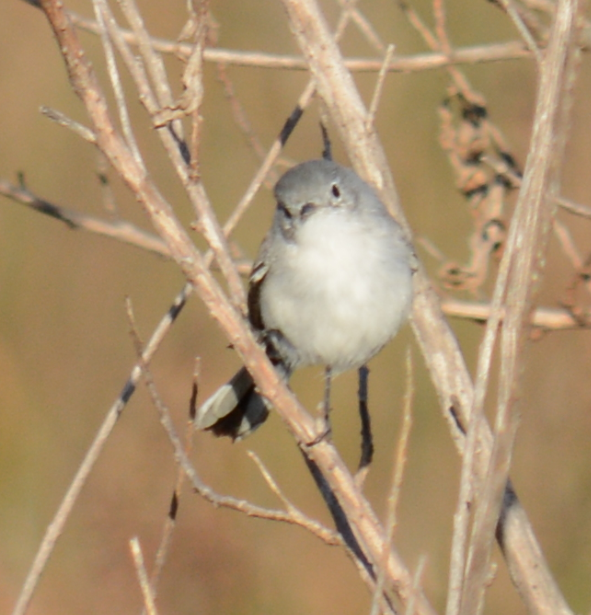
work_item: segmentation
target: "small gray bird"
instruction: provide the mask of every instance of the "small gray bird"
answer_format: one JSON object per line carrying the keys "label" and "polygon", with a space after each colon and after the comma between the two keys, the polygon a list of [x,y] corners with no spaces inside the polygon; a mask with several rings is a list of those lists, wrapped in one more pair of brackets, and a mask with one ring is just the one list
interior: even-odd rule
{"label": "small gray bird", "polygon": [[[299,165],[286,172],[277,183],[274,190],[277,206],[272,226],[262,244],[251,273],[248,300],[250,321],[265,346],[269,357],[286,380],[297,367],[317,364],[326,366],[328,375],[363,366],[394,336],[407,317],[412,303],[412,275],[417,266],[414,253],[400,226],[390,215],[374,191],[352,170],[328,160],[312,160]],[[197,426],[234,439],[244,438],[263,422],[268,414],[267,404],[256,390],[250,374],[243,367],[232,379],[209,398],[197,411]]]}

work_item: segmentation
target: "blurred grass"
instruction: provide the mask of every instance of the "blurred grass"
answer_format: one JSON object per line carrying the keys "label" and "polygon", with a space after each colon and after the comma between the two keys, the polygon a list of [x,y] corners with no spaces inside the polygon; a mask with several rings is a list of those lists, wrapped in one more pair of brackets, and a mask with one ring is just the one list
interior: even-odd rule
{"label": "blurred grass", "polygon": [[[129,247],[67,229],[3,198],[0,204],[0,580],[0,608],[10,609],[43,533],[107,409],[120,390],[134,359],[123,300],[131,296],[141,334],[146,338],[183,282],[174,265]],[[339,550],[325,547],[301,530],[251,519],[209,506],[188,492],[182,499],[172,553],[164,572],[161,593],[162,613],[360,613],[368,610],[369,597],[348,559]],[[175,473],[168,444],[146,395],[140,391],[124,414],[82,496],[40,586],[30,612],[139,612],[142,603],[126,545],[137,534],[151,562],[168,507]],[[588,461],[591,335],[586,331],[547,335],[531,347],[522,399],[523,418],[511,475],[549,560],[575,612],[589,609],[591,473]],[[13,178],[22,170],[31,189],[49,200],[102,216],[95,150],[39,115],[38,106],[49,105],[85,123],[81,106],[69,88],[57,47],[41,13],[19,1],[0,5],[0,177]],[[425,587],[436,608],[443,609],[459,463],[409,327],[372,363],[370,400],[376,436],[376,459],[365,489],[381,515],[384,510],[403,388],[405,347],[411,345],[417,366],[415,420],[396,542],[412,570],[426,553]],[[428,237],[452,259],[466,260],[470,216],[437,141],[436,107],[445,96],[446,74],[389,75],[376,121],[408,216],[416,233]],[[300,457],[276,416],[250,440],[235,446],[199,433],[194,458],[199,471],[216,489],[273,506],[277,504],[243,450],[255,449],[294,503],[330,524]],[[239,363],[196,299],[192,301],[152,364],[158,387],[182,430],[186,418],[194,356],[202,357],[202,396],[209,394]],[[223,221],[245,189],[259,162],[236,127],[213,67],[207,66],[201,170],[210,197]],[[522,165],[526,156],[536,77],[529,62],[508,62],[466,68],[466,73],[488,101],[492,118],[503,130]],[[227,71],[264,147],[272,142],[306,82],[306,74],[232,67]],[[220,0],[211,4],[220,27],[220,47],[296,53],[280,3],[264,0],[242,3]],[[589,203],[589,64],[584,58],[564,178],[564,195]],[[462,45],[516,38],[513,28],[491,4],[449,2],[449,24],[452,43]],[[359,446],[355,375],[343,375],[335,384],[334,438],[351,466],[356,463]],[[192,214],[138,105],[132,107],[141,145],[149,148],[148,163],[158,184],[187,223]],[[392,3],[359,3],[386,42],[394,41],[400,54],[424,50]],[[261,193],[234,238],[252,258],[269,222],[273,205],[269,193]],[[153,34],[175,38],[184,20],[183,6],[145,0],[140,7]],[[320,155],[317,108],[312,106],[286,147],[286,155],[296,161]],[[499,573],[489,592],[487,613],[524,612],[499,559]],[[552,248],[542,297],[548,305],[556,305],[569,271],[559,250]],[[308,370],[294,377],[293,387],[311,409],[320,399],[320,371]],[[474,366],[481,328],[469,323],[453,323],[471,370]],[[143,225],[144,216],[116,179],[112,183],[121,215]],[[342,46],[351,56],[372,54],[358,34],[346,35]],[[91,35],[82,35],[100,75],[104,75],[98,43]],[[577,222],[572,229],[583,250],[590,248],[587,222]],[[365,101],[370,100],[375,76],[357,76]],[[90,3],[80,0],[67,5],[90,16]],[[429,2],[414,5],[429,16]],[[345,163],[340,146],[335,143],[336,157]],[[421,253],[431,272],[437,265]],[[334,4],[323,3],[334,20]]]}

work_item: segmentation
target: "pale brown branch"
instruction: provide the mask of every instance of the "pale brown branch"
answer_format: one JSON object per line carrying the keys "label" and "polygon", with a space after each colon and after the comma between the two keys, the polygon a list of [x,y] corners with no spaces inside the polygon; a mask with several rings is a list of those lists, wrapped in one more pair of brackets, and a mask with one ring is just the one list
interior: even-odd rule
{"label": "pale brown branch", "polygon": [[[127,43],[137,44],[146,70],[150,78],[145,80],[144,89],[153,93],[159,109],[173,105],[173,97],[168,78],[162,59],[156,51],[162,51],[156,47],[150,37],[140,13],[134,0],[117,0],[131,28],[131,32],[118,27],[116,28],[118,36]],[[183,137],[183,128],[181,122],[176,122],[172,125],[179,138]],[[192,46],[187,44],[186,50],[188,56],[192,53]],[[172,47],[170,52],[174,54],[174,43],[170,43]],[[111,25],[115,25],[114,18]],[[121,52],[121,43],[119,47]]]}
{"label": "pale brown branch", "polygon": [[591,208],[590,206],[575,202],[569,199],[562,197],[557,197],[556,202],[560,207],[572,214],[586,218],[591,218]]}
{"label": "pale brown branch", "polygon": [[386,51],[386,47],[371,23],[356,5],[360,0],[338,0],[338,3],[345,12],[346,18],[354,23],[360,32],[371,46],[377,51],[383,53]]}
{"label": "pale brown branch", "polygon": [[131,122],[115,56],[113,45],[106,26],[105,19],[108,13],[107,5],[105,0],[93,0],[94,9],[99,27],[99,32],[105,57],[105,61],[117,107],[121,128],[128,147],[135,159],[137,165],[146,173],[146,168],[140,152],[131,126]]}
{"label": "pale brown branch", "polygon": [[291,502],[283,493],[269,471],[258,456],[252,451],[247,451],[248,456],[255,462],[265,481],[271,490],[285,506],[287,514],[291,516],[293,524],[298,525],[309,531],[328,545],[337,545],[344,546],[344,543],[340,535],[307,516]]}
{"label": "pale brown branch", "polygon": [[367,123],[369,129],[375,120],[375,116],[382,93],[388,66],[392,59],[394,51],[394,45],[389,45],[384,56],[383,65],[379,72],[377,81],[374,90],[368,112]]}
{"label": "pale brown branch", "polygon": [[405,610],[404,615],[415,615],[415,595],[419,595],[420,591],[423,574],[426,566],[427,558],[424,554],[419,557],[419,560],[415,572],[413,576],[413,594],[407,605]]}
{"label": "pale brown branch", "polygon": [[96,144],[96,138],[94,134],[91,130],[60,112],[49,107],[41,106],[39,111],[49,119],[64,127],[69,129],[83,139],[92,144]]}
{"label": "pale brown branch", "polygon": [[[163,568],[171,547],[173,534],[176,526],[176,522],[183,485],[185,481],[185,475],[180,465],[177,470],[177,474],[170,505],[163,527],[161,537],[155,557],[150,578],[150,584],[155,597],[157,594],[158,585]],[[198,387],[200,367],[200,360],[198,357],[195,362],[195,368],[193,374],[193,386],[191,398],[189,405],[189,419],[187,426],[185,440],[185,452],[188,457],[193,449],[195,427],[194,422],[196,412],[198,393]]]}
{"label": "pale brown branch", "polygon": [[[215,506],[223,507],[238,511],[252,517],[284,522],[302,527],[306,529],[329,545],[342,545],[343,543],[339,536],[319,523],[307,517],[281,495],[270,475],[255,455],[250,454],[261,470],[265,478],[279,497],[286,505],[287,511],[278,510],[259,506],[246,500],[229,496],[223,496],[217,493],[200,479],[188,456],[192,447],[190,444],[183,446],[181,441],[175,430],[169,409],[162,400],[157,390],[155,382],[147,362],[143,361],[145,353],[142,348],[142,343],[136,327],[131,303],[128,299],[126,306],[131,329],[130,330],[145,383],[153,404],[158,412],[160,420],[173,446],[176,460],[183,473],[188,477],[195,491],[201,496]],[[177,479],[177,488],[180,483],[180,475]]]}
{"label": "pale brown branch", "polygon": [[[531,142],[522,185],[496,284],[492,305],[492,316],[488,323],[478,367],[474,415],[483,421],[483,403],[489,377],[492,352],[500,318],[499,313],[503,304],[505,312],[500,347],[501,365],[493,447],[484,481],[479,486],[462,592],[460,614],[473,615],[482,612],[486,582],[489,574],[490,553],[507,483],[518,419],[516,407],[521,371],[520,363],[528,331],[527,323],[535,289],[534,283],[540,275],[552,217],[551,198],[557,194],[559,173],[565,140],[566,120],[564,107],[570,107],[569,90],[572,80],[575,24],[578,8],[576,1],[562,0],[559,4],[541,74]],[[543,600],[534,586],[524,585],[518,587],[530,609],[537,613],[557,613],[560,605],[550,603],[547,597]],[[569,612],[564,604],[564,612]]]}
{"label": "pale brown branch", "polygon": [[[543,330],[556,331],[574,329],[579,329],[585,326],[574,317],[570,311],[560,308],[551,308],[537,307],[530,314],[530,325]],[[492,308],[490,303],[464,301],[452,298],[446,298],[442,300],[441,307],[444,313],[449,316],[473,321],[484,324],[491,316]],[[504,309],[500,314],[501,321],[504,317]]]}
{"label": "pale brown branch", "polygon": [[398,3],[406,18],[410,24],[417,32],[432,51],[438,51],[440,46],[440,42],[429,28],[415,9],[405,0],[398,0]]}
{"label": "pale brown branch", "polygon": [[226,64],[218,63],[216,69],[217,78],[223,86],[225,95],[229,102],[233,117],[236,124],[240,129],[244,135],[248,143],[259,159],[263,160],[265,157],[265,152],[263,146],[255,133],[244,107],[238,98],[232,81],[229,76]]}
{"label": "pale brown branch", "polygon": [[145,362],[142,367],[143,375],[152,400],[159,414],[161,423],[164,428],[173,447],[175,458],[180,467],[189,480],[194,490],[202,497],[215,506],[227,508],[240,512],[250,517],[283,522],[304,528],[328,545],[344,545],[341,537],[319,523],[305,516],[296,508],[289,503],[287,511],[258,506],[244,499],[221,495],[217,493],[200,479],[195,468],[189,459],[186,451],[174,427],[169,410],[159,397],[152,376]]}
{"label": "pale brown branch", "polygon": [[505,9],[528,48],[533,54],[539,66],[541,67],[542,61],[542,55],[536,41],[527,27],[517,9],[513,0],[498,0],[500,5]]}
{"label": "pale brown branch", "polygon": [[192,290],[191,286],[187,284],[179,294],[168,313],[162,318],[154,331],[143,352],[140,360],[134,366],[128,379],[119,396],[108,411],[92,443],[86,453],[52,520],[46,530],[27,575],[11,615],[24,615],[28,607],[41,576],[78,498],[108,439],[111,434],[120,415],[133,394],[142,375],[142,366],[151,360],[183,307]]}
{"label": "pale brown branch", "polygon": [[[588,260],[583,259],[578,250],[569,228],[556,217],[553,221],[553,231],[559,242],[564,253],[572,266],[574,270],[574,282],[571,287],[566,291],[570,294],[574,292],[578,283],[583,283],[588,293],[591,293],[591,279],[584,273],[589,264]],[[569,295],[562,303],[570,310],[573,317],[581,326],[587,326],[589,322],[588,314],[582,313],[581,309],[576,306],[573,293],[569,301]]]}
{"label": "pale brown branch", "polygon": [[142,593],[145,608],[148,615],[159,615],[155,603],[155,598],[148,578],[141,546],[137,537],[134,537],[129,541],[130,551],[131,552],[138,580]]}
{"label": "pale brown branch", "polygon": [[[389,72],[413,72],[436,69],[455,64],[472,64],[530,58],[532,53],[519,41],[512,42],[456,48],[451,58],[441,53],[430,53],[398,58],[394,57],[388,68]],[[295,70],[308,70],[308,65],[301,56],[273,54],[262,52],[249,52],[210,47],[204,50],[204,61],[240,66],[255,66],[261,68]],[[190,45],[156,37],[149,37],[152,49],[164,53],[189,55],[192,49]],[[343,63],[352,72],[379,72],[383,61],[379,58],[346,58]],[[96,22],[71,11],[67,12],[73,23],[86,30],[98,34],[99,30]],[[132,31],[122,30],[122,35],[128,43],[137,44],[138,40]]]}
{"label": "pale brown branch", "polygon": [[170,258],[170,253],[167,246],[158,236],[143,230],[126,221],[108,221],[51,203],[37,196],[25,187],[15,185],[0,178],[0,193],[16,202],[23,204],[40,213],[47,215],[63,222],[70,228],[83,230],[117,240],[155,253]]}
{"label": "pale brown branch", "polygon": [[[414,370],[412,356],[409,347],[406,354],[406,380],[403,404],[402,423],[393,459],[391,484],[387,502],[387,511],[385,523],[386,532],[376,584],[372,597],[372,606],[369,615],[378,615],[380,611],[380,605],[382,601],[382,596],[387,576],[387,564],[388,552],[391,548],[394,535],[398,522],[397,517],[398,507],[408,455],[409,441],[412,424],[412,414],[415,391],[414,380]],[[407,604],[407,611],[411,611],[412,597]],[[415,589],[419,589],[415,583]]]}
{"label": "pale brown branch", "polygon": [[[474,64],[531,58],[531,54],[520,41],[460,48],[456,48],[450,58],[441,53],[426,53],[405,57],[394,57],[388,68],[388,72],[396,72],[407,73],[433,70],[453,65],[468,64]],[[306,70],[306,62],[297,56],[286,56],[276,55],[259,52],[243,52],[219,49],[207,49],[204,55],[205,61],[220,62],[242,66],[256,66],[261,68],[302,70]],[[352,72],[379,72],[382,64],[382,59],[366,58],[348,58],[343,61],[346,68]]]}
{"label": "pale brown branch", "polygon": [[452,47],[448,36],[446,24],[446,19],[445,4],[443,0],[433,0],[433,10],[435,21],[435,29],[437,36],[438,48],[447,56],[451,56]]}
{"label": "pale brown branch", "polygon": [[[242,310],[246,307],[245,293],[225,236],[214,214],[203,185],[192,173],[191,161],[187,160],[183,142],[179,142],[180,129],[176,128],[179,119],[172,121],[173,132],[167,126],[159,129],[158,133],[174,168],[185,188],[197,215],[196,225],[207,240],[228,283],[235,305]],[[185,251],[180,259],[201,259],[184,230],[174,217],[172,209],[163,199],[153,184],[146,179],[145,186],[137,180],[142,170],[129,165],[129,155],[123,155],[122,143],[114,131],[111,120],[106,113],[106,103],[92,73],[82,74],[78,75],[85,81],[92,77],[93,82],[88,89],[95,94],[87,99],[95,111],[94,118],[100,120],[107,143],[98,145],[122,177],[131,179],[130,188],[138,195],[138,190],[143,191],[143,197],[137,197],[144,205],[150,201],[150,194],[159,202],[158,208],[150,210],[154,214],[159,207],[166,211],[169,222],[175,222],[167,229],[182,237]],[[129,49],[111,13],[105,9],[107,28],[139,90],[141,100],[152,117],[160,111],[155,94],[151,86],[144,66],[138,62]],[[133,0],[124,0],[128,9],[130,18],[144,41],[145,51],[144,62],[153,75],[159,75],[161,60],[150,48],[146,33],[142,33],[141,17],[135,13]],[[169,88],[161,83],[155,90],[168,101]],[[69,43],[79,45],[72,29],[68,37]],[[116,152],[123,159],[115,163],[113,157]],[[209,261],[207,256],[202,262],[207,268]],[[68,15],[64,12],[63,19]]]}

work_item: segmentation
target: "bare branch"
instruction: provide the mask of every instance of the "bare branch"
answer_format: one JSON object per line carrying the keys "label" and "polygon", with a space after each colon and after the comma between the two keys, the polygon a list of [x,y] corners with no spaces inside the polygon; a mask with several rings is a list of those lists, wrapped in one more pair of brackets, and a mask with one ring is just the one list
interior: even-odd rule
{"label": "bare branch", "polygon": [[[539,328],[543,330],[557,330],[578,329],[588,326],[576,319],[570,311],[566,309],[557,309],[538,307],[531,312],[530,319],[531,326]],[[444,313],[448,316],[470,320],[481,323],[486,323],[491,316],[491,304],[487,303],[463,301],[451,298],[446,298],[442,300],[441,306]],[[504,317],[505,311],[503,309],[500,314],[501,321]]]}
{"label": "bare branch", "polygon": [[[397,523],[397,511],[408,454],[409,439],[412,426],[412,413],[415,390],[414,385],[414,371],[411,351],[407,348],[406,359],[406,382],[403,406],[402,424],[394,456],[391,486],[387,501],[387,514],[385,523],[386,533],[375,589],[373,593],[370,615],[378,615],[380,611],[380,606],[386,578],[388,552],[391,547]],[[407,602],[407,610],[411,610],[412,598]],[[418,589],[416,583],[414,589]]]}
{"label": "bare branch", "polygon": [[166,244],[157,236],[140,229],[126,221],[108,221],[51,203],[35,195],[25,187],[15,185],[0,178],[0,193],[16,202],[23,204],[34,210],[64,222],[70,229],[79,229],[118,240],[169,258],[170,254]]}
{"label": "bare branch", "polygon": [[[566,128],[565,107],[569,109],[568,87],[572,81],[575,22],[578,8],[576,1],[563,0],[559,6],[542,70],[534,122],[534,129],[523,181],[493,297],[492,310],[479,359],[473,420],[483,420],[483,407],[494,343],[500,320],[499,313],[503,304],[506,311],[500,346],[501,369],[494,442],[485,481],[480,487],[474,512],[474,519],[464,580],[460,612],[469,615],[480,613],[483,607],[485,583],[489,574],[490,551],[507,483],[514,439],[518,423],[518,414],[515,407],[521,371],[519,365],[525,343],[526,325],[533,300],[534,280],[538,279],[549,232],[552,213],[550,196],[558,194],[558,180],[564,145]],[[558,604],[550,603],[548,596],[542,601],[535,587],[524,585],[518,587],[529,607],[539,613],[557,612]]]}
{"label": "bare branch", "polygon": [[143,375],[152,400],[159,413],[160,420],[174,448],[175,459],[191,483],[197,493],[215,506],[228,508],[252,517],[284,522],[302,527],[329,545],[343,545],[340,537],[317,522],[305,516],[296,508],[290,504],[287,511],[258,506],[244,499],[221,495],[217,493],[200,479],[185,450],[177,434],[172,421],[169,410],[160,398],[156,390],[155,383],[146,363],[142,367]]}
{"label": "bare branch", "polygon": [[158,615],[155,603],[155,597],[153,594],[145,566],[144,559],[138,537],[133,537],[129,543],[131,552],[133,559],[136,572],[142,593],[144,601],[145,608],[148,615]]}
{"label": "bare branch", "polygon": [[[154,596],[156,596],[158,585],[162,571],[171,547],[173,533],[176,527],[176,522],[183,485],[185,481],[185,474],[181,467],[178,467],[177,475],[171,499],[169,510],[163,525],[162,533],[154,561],[150,578],[150,583]],[[189,420],[187,426],[185,450],[186,455],[189,456],[193,447],[194,424],[196,413],[198,390],[198,383],[200,367],[200,360],[196,359],[193,377],[193,385],[191,397],[189,405]]]}
{"label": "bare branch", "polygon": [[533,54],[537,63],[541,68],[542,62],[542,56],[537,44],[518,11],[513,0],[499,0],[500,5],[503,7],[511,19],[529,49]]}
{"label": "bare branch", "polygon": [[[176,124],[180,120],[175,120],[170,128],[161,128],[158,133],[174,168],[182,182],[197,214],[199,229],[206,238],[227,281],[236,305],[243,310],[245,305],[245,294],[225,237],[218,224],[202,184],[193,177],[191,163],[186,154],[186,144],[179,138],[182,134]],[[88,102],[91,106],[89,113],[101,126],[106,143],[98,143],[106,156],[124,179],[131,180],[128,184],[143,205],[151,202],[148,194],[153,194],[158,206],[147,212],[152,214],[161,209],[166,211],[166,221],[156,216],[177,238],[182,236],[185,253],[178,258],[189,261],[199,256],[188,236],[178,221],[174,217],[172,209],[164,200],[155,187],[147,178],[145,184],[138,180],[138,169],[129,164],[129,155],[123,155],[122,144],[116,135],[110,119],[106,113],[106,103],[92,73],[87,65],[86,71],[81,70],[79,77],[93,84],[88,88],[95,95],[89,97]],[[129,50],[111,14],[108,12],[106,22],[109,32],[136,84],[140,93],[140,99],[153,117],[160,110],[144,69]],[[147,51],[145,61],[155,75],[159,74],[157,66],[162,60]],[[68,42],[75,47],[80,48],[72,29],[68,35]],[[167,89],[160,83],[161,96],[166,96]],[[202,264],[206,266],[210,260],[207,256]],[[143,196],[138,196],[137,189],[143,192]]]}
{"label": "bare branch", "polygon": [[105,17],[107,13],[107,6],[105,0],[93,0],[95,12],[99,25],[102,44],[105,55],[107,68],[118,110],[120,124],[128,146],[135,159],[137,165],[146,172],[145,166],[136,141],[132,128],[126,101],[115,57],[113,46],[108,34],[105,22]]}
{"label": "bare branch", "polygon": [[[118,0],[119,5],[132,28],[133,35],[128,31],[118,28],[119,35],[125,42],[138,44],[145,68],[149,75],[152,87],[149,86],[147,80],[145,85],[148,90],[153,89],[160,108],[170,107],[173,103],[173,97],[168,78],[162,59],[156,51],[162,51],[153,44],[140,13],[134,0]],[[176,122],[173,127],[179,138],[183,137],[182,122]],[[186,51],[189,56],[193,49],[192,45],[186,45]],[[174,54],[177,43],[171,43],[170,51]]]}
{"label": "bare branch", "polygon": [[91,130],[79,123],[66,116],[62,112],[43,106],[39,108],[41,113],[53,121],[64,127],[68,128],[83,139],[92,144],[96,144],[96,138],[94,134]]}
{"label": "bare branch", "polygon": [[258,456],[252,451],[247,451],[248,456],[254,461],[270,489],[280,500],[286,508],[287,514],[292,518],[291,523],[298,525],[306,529],[329,545],[338,545],[343,546],[343,541],[339,534],[331,530],[307,516],[292,503],[287,498],[282,492],[278,485]]}
{"label": "bare branch", "polygon": [[119,417],[135,390],[138,382],[142,375],[142,365],[150,361],[185,304],[186,300],[192,289],[187,284],[176,299],[172,307],[155,329],[141,356],[141,360],[137,362],[119,396],[109,410],[72,481],[53,518],[45,533],[26,578],[12,613],[12,615],[24,615],[43,572],[76,502],[114,427]]}
{"label": "bare branch", "polygon": [[377,109],[381,96],[389,63],[391,62],[395,47],[392,44],[388,46],[384,59],[382,68],[380,70],[370,105],[367,118],[368,130],[374,122]]}
{"label": "bare branch", "polygon": [[[461,48],[454,49],[453,57],[449,57],[442,53],[431,53],[393,59],[388,68],[389,72],[413,72],[436,69],[452,65],[502,61],[505,60],[531,58],[531,52],[524,47],[522,42],[511,42]],[[217,48],[207,48],[204,52],[204,61],[240,66],[255,66],[261,68],[295,70],[308,70],[308,63],[299,56],[282,55],[259,52],[248,52]],[[380,59],[366,58],[346,58],[343,63],[350,72],[378,72],[384,62]],[[178,53],[189,56],[192,46],[156,37],[150,37],[152,49],[166,53]],[[69,10],[68,14],[74,24],[86,30],[99,34],[98,24]],[[137,44],[138,40],[132,31],[122,30],[122,34],[128,43]]]}
{"label": "bare branch", "polygon": [[[189,460],[188,456],[192,447],[190,443],[184,448],[174,428],[170,412],[158,393],[154,379],[147,363],[142,360],[146,353],[142,350],[142,343],[137,330],[130,301],[127,300],[127,311],[130,322],[132,336],[145,382],[152,401],[159,414],[160,420],[173,446],[177,463],[184,474],[188,477],[197,493],[214,505],[229,508],[243,513],[248,516],[262,518],[269,520],[281,521],[300,526],[306,529],[329,545],[343,545],[340,537],[317,522],[303,515],[300,511],[281,496],[279,497],[287,506],[287,512],[258,506],[243,499],[220,495],[200,480],[194,467]],[[270,481],[270,485],[275,485],[269,474],[256,456],[251,455],[263,471],[263,476]]]}

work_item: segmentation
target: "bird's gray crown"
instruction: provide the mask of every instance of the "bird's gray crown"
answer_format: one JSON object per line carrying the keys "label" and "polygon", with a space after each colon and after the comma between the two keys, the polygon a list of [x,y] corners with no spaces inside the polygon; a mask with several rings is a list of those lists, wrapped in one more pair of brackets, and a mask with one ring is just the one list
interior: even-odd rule
{"label": "bird's gray crown", "polygon": [[279,206],[289,211],[292,215],[297,216],[306,205],[323,206],[342,206],[353,207],[358,203],[360,190],[371,190],[366,184],[360,181],[353,171],[331,161],[321,159],[308,161],[294,167],[285,173],[275,187],[275,196]]}

